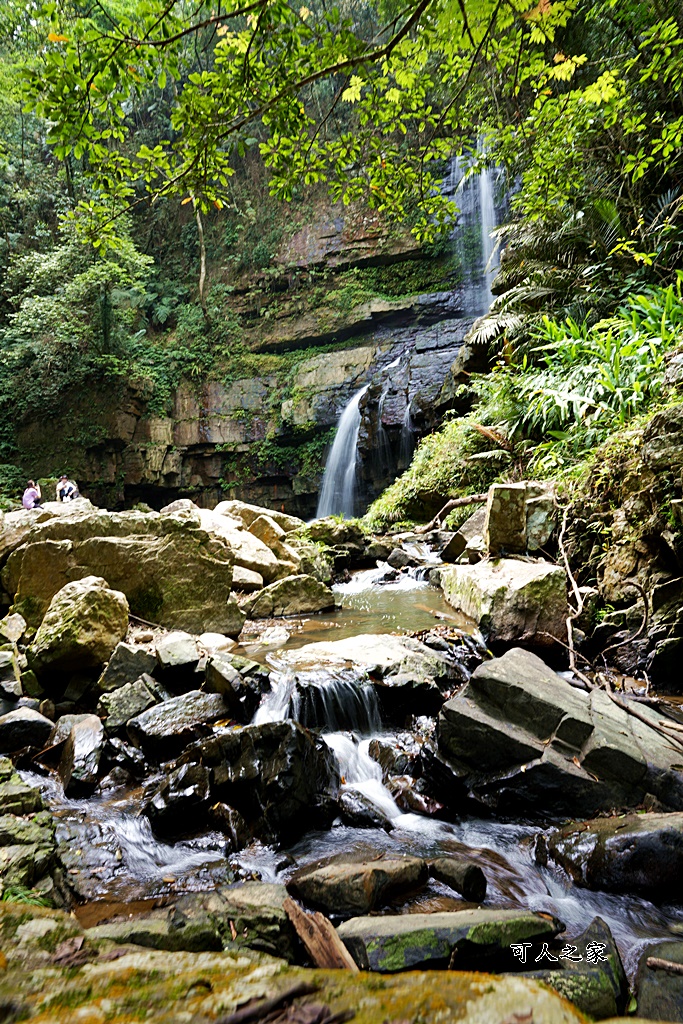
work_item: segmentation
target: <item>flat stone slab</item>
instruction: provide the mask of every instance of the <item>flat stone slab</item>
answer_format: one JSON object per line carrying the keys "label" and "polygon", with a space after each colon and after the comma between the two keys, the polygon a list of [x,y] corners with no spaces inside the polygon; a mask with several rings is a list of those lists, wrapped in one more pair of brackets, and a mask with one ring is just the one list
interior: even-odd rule
{"label": "flat stone slab", "polygon": [[309,872],[300,872],[287,883],[288,891],[308,904],[321,909],[328,914],[349,915],[366,913],[396,893],[413,888],[427,881],[428,873],[426,862],[409,856],[364,862],[343,863],[335,862]]}
{"label": "flat stone slab", "polygon": [[461,956],[473,953],[484,954],[496,950],[510,954],[510,944],[549,940],[565,928],[562,924],[548,915],[543,916],[520,910],[474,909],[452,913],[412,914],[353,918],[338,927],[337,932],[361,969],[390,973],[427,967],[448,966],[450,959],[456,952]]}

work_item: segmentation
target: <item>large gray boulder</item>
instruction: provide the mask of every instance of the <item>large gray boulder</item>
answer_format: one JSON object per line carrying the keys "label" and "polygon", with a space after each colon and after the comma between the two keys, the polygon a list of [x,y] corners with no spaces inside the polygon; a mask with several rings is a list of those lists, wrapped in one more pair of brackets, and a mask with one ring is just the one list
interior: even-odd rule
{"label": "large gray boulder", "polygon": [[491,643],[523,643],[539,647],[549,647],[557,641],[566,642],[566,621],[567,615],[566,576],[563,569],[546,561],[538,561],[505,558],[493,560],[485,560],[473,565],[453,565],[440,570],[440,580],[447,602],[474,620]]}
{"label": "large gray boulder", "polygon": [[125,594],[111,588],[104,579],[92,575],[64,585],[52,599],[28,652],[29,663],[38,674],[49,669],[65,672],[98,667],[109,659],[114,649],[127,633],[129,609]]}
{"label": "large gray boulder", "polygon": [[236,500],[227,500],[218,504],[213,511],[217,514],[230,516],[241,520],[248,529],[257,518],[264,516],[269,517],[286,533],[306,527],[304,521],[296,517],[283,512],[249,504]]}
{"label": "large gray boulder", "polygon": [[539,838],[536,851],[537,861],[544,863],[551,859],[563,867],[577,885],[610,892],[637,894],[654,901],[683,902],[683,812],[637,814],[572,823]]}
{"label": "large gray boulder", "polygon": [[[443,799],[453,807],[472,799],[492,810],[502,810],[507,815],[556,816],[588,816],[614,808],[639,806],[649,793],[669,810],[683,810],[683,774],[678,770],[683,760],[683,751],[651,727],[618,706],[601,689],[588,693],[572,686],[546,666],[536,655],[514,648],[500,658],[481,664],[458,695],[445,703],[438,718],[436,752],[422,751],[428,776]],[[662,714],[639,703],[637,713],[657,725]]]}
{"label": "large gray boulder", "polygon": [[38,521],[8,559],[2,574],[3,587],[14,597],[15,606],[32,626],[38,624],[53,597],[65,584],[92,574],[104,578],[111,587],[125,593],[133,614],[171,629],[185,629],[194,633],[212,630],[235,636],[240,631],[244,618],[235,601],[230,599],[233,556],[231,548],[222,538],[203,529],[198,508],[171,514],[132,511],[120,512],[86,509],[71,516]]}
{"label": "large gray boulder", "polygon": [[516,966],[510,944],[547,942],[565,928],[562,924],[548,915],[535,914],[524,910],[467,909],[457,912],[418,913],[401,915],[358,917],[345,922],[336,929],[360,969],[391,973],[399,971],[447,967],[456,961],[459,969],[482,969],[482,959],[496,954],[510,970]]}
{"label": "large gray boulder", "polygon": [[272,583],[259,592],[252,598],[242,603],[242,607],[248,618],[265,618],[314,613],[330,609],[335,607],[335,598],[331,589],[312,576],[302,574],[290,576]]}
{"label": "large gray boulder", "polygon": [[98,703],[97,714],[104,719],[105,729],[108,735],[116,735],[126,724],[131,719],[139,715],[159,702],[158,698],[154,692],[156,688],[154,681],[151,677],[144,675],[134,682],[126,684],[109,693],[103,694]]}

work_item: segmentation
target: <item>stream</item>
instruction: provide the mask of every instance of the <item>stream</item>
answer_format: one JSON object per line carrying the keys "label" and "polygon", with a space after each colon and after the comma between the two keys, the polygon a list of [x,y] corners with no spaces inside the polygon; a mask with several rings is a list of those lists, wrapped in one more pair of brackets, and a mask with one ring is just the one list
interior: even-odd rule
{"label": "stream", "polygon": [[[533,854],[534,840],[541,830],[538,825],[471,818],[450,822],[401,810],[383,783],[381,768],[367,753],[371,739],[380,736],[389,741],[396,733],[382,729],[374,688],[363,684],[355,672],[328,666],[288,668],[282,654],[312,641],[338,639],[366,633],[409,632],[433,627],[440,619],[463,629],[467,621],[454,615],[439,591],[421,578],[421,569],[402,574],[393,582],[381,582],[385,568],[358,572],[350,581],[336,587],[343,605],[336,613],[267,624],[266,629],[279,630],[279,644],[263,642],[263,631],[254,633],[243,653],[270,664],[272,691],[265,695],[253,721],[262,722],[298,716],[295,679],[314,684],[319,697],[314,710],[319,721],[301,723],[320,727],[324,740],[339,759],[344,789],[361,793],[391,822],[391,830],[348,827],[338,820],[328,832],[312,831],[290,848],[276,850],[256,842],[236,854],[226,855],[224,835],[216,831],[172,844],[156,839],[146,818],[137,815],[143,789],[106,788],[88,800],[67,799],[58,780],[24,771],[26,779],[40,787],[55,818],[65,869],[77,878],[77,891],[86,904],[140,904],[181,891],[206,890],[240,877],[283,883],[295,869],[337,854],[360,858],[404,854],[431,858],[455,853],[470,856],[482,867],[488,882],[486,907],[521,907],[554,914],[565,923],[567,939],[581,933],[597,914],[608,923],[618,944],[628,974],[633,975],[641,947],[650,941],[683,935],[683,907],[658,907],[638,897],[613,895],[577,888],[559,868],[537,866]],[[466,904],[433,878],[423,890],[383,907],[391,913],[462,909]]]}

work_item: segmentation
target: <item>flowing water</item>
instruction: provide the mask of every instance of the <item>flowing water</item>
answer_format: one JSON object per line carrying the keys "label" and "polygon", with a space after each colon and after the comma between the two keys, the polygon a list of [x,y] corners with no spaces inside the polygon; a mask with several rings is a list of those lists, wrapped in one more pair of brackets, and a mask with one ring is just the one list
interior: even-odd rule
{"label": "flowing water", "polygon": [[[87,800],[67,800],[58,781],[27,773],[27,778],[42,789],[47,804],[56,816],[56,832],[67,873],[84,901],[96,909],[102,902],[137,906],[136,901],[167,896],[178,891],[206,890],[230,880],[230,867],[269,881],[285,881],[294,870],[335,854],[354,858],[409,854],[425,857],[464,854],[478,861],[488,880],[486,907],[522,907],[554,914],[566,924],[568,940],[582,932],[597,914],[609,924],[631,975],[643,944],[683,934],[683,907],[657,907],[645,900],[578,889],[560,869],[539,867],[534,860],[534,840],[542,830],[538,825],[471,818],[447,821],[401,810],[383,783],[381,768],[369,755],[370,740],[379,737],[390,744],[399,741],[395,733],[383,729],[375,692],[361,667],[328,663],[289,666],[277,651],[266,655],[272,666],[272,691],[265,695],[253,721],[261,722],[293,718],[319,730],[338,760],[344,788],[362,794],[389,823],[389,830],[353,828],[337,821],[329,831],[312,831],[285,852],[254,843],[227,862],[223,835],[211,831],[181,842],[167,843],[155,838],[146,818],[139,816],[142,790],[112,789]],[[336,614],[346,622],[346,635],[410,628],[424,615],[426,627],[432,625],[443,601],[439,591],[405,572],[394,583],[380,584],[386,566],[354,575],[351,581],[337,588],[344,606]],[[433,880],[423,890],[385,907],[384,912],[411,912],[461,909],[466,904],[444,885]],[[321,636],[306,632],[285,639],[285,649],[316,639],[337,639],[323,618],[317,626]]]}

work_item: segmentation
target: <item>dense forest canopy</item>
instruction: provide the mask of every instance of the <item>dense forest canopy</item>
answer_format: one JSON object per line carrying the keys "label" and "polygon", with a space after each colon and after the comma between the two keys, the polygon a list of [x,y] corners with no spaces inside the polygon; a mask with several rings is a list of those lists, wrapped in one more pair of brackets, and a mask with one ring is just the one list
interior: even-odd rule
{"label": "dense forest canopy", "polygon": [[[33,410],[58,407],[66,390],[93,378],[150,378],[159,409],[182,377],[206,374],[218,359],[249,367],[230,302],[236,272],[273,269],[278,203],[298,203],[311,191],[327,189],[335,201],[366,204],[390,222],[407,224],[423,247],[450,230],[457,204],[439,189],[449,158],[465,153],[473,173],[486,162],[505,168],[513,215],[499,236],[505,254],[492,312],[477,325],[472,339],[503,355],[507,368],[498,393],[514,394],[513,405],[495,414],[502,431],[539,451],[564,451],[576,427],[585,452],[585,428],[613,416],[634,416],[656,397],[663,353],[677,338],[680,308],[683,104],[683,8],[679,2],[623,0],[424,0],[404,6],[394,0],[293,3],[276,0],[211,4],[156,0],[26,3],[7,0],[2,4],[0,199],[0,326],[1,460],[10,468],[18,459],[15,422]],[[600,326],[618,311],[616,328]]]}

